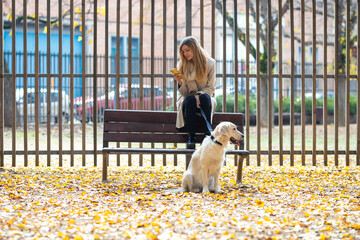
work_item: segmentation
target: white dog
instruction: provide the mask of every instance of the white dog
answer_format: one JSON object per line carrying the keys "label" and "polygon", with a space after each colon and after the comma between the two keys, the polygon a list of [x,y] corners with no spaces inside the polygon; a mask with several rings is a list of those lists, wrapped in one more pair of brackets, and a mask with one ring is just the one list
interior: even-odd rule
{"label": "white dog", "polygon": [[243,137],[243,134],[237,130],[236,125],[230,122],[221,122],[214,130],[211,136],[207,136],[203,141],[201,145],[193,154],[188,168],[184,173],[182,183],[182,190],[185,191],[206,193],[212,191],[219,194],[221,191],[219,184],[219,178],[221,167],[225,158],[225,152],[229,142],[230,141],[235,144],[239,144]]}

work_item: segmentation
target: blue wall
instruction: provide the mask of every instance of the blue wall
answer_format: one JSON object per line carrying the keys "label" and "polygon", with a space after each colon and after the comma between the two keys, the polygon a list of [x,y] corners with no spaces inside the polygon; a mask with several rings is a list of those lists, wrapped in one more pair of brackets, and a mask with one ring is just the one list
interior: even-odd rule
{"label": "blue wall", "polygon": [[[35,73],[35,33],[30,31],[27,34],[27,51],[28,55],[27,60],[28,68],[27,73],[31,74]],[[47,34],[43,33],[39,33],[39,73],[43,74],[47,72],[46,62],[47,64]],[[59,42],[59,34],[55,32],[51,34],[50,40],[51,54],[51,73],[58,73]],[[22,31],[16,31],[16,73],[23,73],[23,37],[24,35]],[[63,67],[62,72],[65,74],[70,72],[70,34],[63,34],[62,44],[63,42],[62,57]],[[76,41],[81,34],[74,34],[74,73],[78,74],[82,73],[82,42]],[[10,36],[10,30],[6,29],[4,32],[4,43],[5,61],[8,63],[9,71],[12,72],[12,63],[11,59],[12,51],[12,36]],[[82,95],[82,78],[75,78],[74,81],[75,89],[74,96],[77,97]],[[63,78],[63,90],[67,93],[69,93],[69,78]],[[47,79],[41,76],[39,80],[40,88],[46,88],[47,83]],[[23,88],[23,78],[16,78],[16,87],[19,89]],[[35,79],[32,77],[28,77],[28,88],[34,88],[35,84]],[[53,78],[52,83],[54,84],[53,88],[57,89],[58,83],[58,78]]]}
{"label": "blue wall", "polygon": [[[51,53],[59,53],[59,34],[54,32],[55,33],[51,33],[50,42],[51,49]],[[28,52],[35,52],[35,32],[27,32],[27,48]],[[7,28],[4,32],[4,51],[12,51],[12,36],[9,36],[10,32]],[[47,52],[47,34],[43,33],[39,33],[39,52]],[[23,52],[23,31],[16,31],[16,52]],[[63,40],[62,38],[63,45],[62,54],[70,54],[70,34],[63,34]],[[81,54],[82,50],[81,41],[76,41],[80,35],[74,35],[74,54]]]}

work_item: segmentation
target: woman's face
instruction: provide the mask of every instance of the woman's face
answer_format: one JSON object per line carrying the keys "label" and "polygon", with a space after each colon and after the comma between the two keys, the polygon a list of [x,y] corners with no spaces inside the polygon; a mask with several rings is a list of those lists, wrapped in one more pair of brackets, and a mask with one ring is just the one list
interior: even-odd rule
{"label": "woman's face", "polygon": [[184,56],[188,61],[192,60],[193,56],[193,51],[189,46],[185,45],[184,44],[181,48],[181,52],[182,51]]}

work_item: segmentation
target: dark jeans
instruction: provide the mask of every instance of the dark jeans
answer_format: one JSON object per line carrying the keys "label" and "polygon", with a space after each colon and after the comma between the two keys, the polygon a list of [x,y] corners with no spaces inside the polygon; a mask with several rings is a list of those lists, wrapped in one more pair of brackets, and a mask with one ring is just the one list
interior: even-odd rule
{"label": "dark jeans", "polygon": [[[199,110],[196,106],[196,100],[195,96],[187,96],[183,102],[183,113],[186,124],[189,134],[193,134],[196,132],[195,129],[196,121],[199,121],[199,118],[202,119],[202,115],[200,118],[196,113],[199,112],[200,114],[200,108]],[[211,104],[211,98],[208,94],[203,94],[199,96],[200,102],[200,106],[203,110],[209,123],[210,123],[212,105]],[[206,130],[206,125],[204,125],[204,126]]]}

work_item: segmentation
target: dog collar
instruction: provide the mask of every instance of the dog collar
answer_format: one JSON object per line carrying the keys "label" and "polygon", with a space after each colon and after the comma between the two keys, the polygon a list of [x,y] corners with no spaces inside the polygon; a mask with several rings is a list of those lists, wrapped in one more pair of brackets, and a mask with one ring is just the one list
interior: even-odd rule
{"label": "dog collar", "polygon": [[222,143],[221,143],[215,139],[216,138],[212,135],[210,135],[210,138],[217,144],[221,146],[222,146]]}

